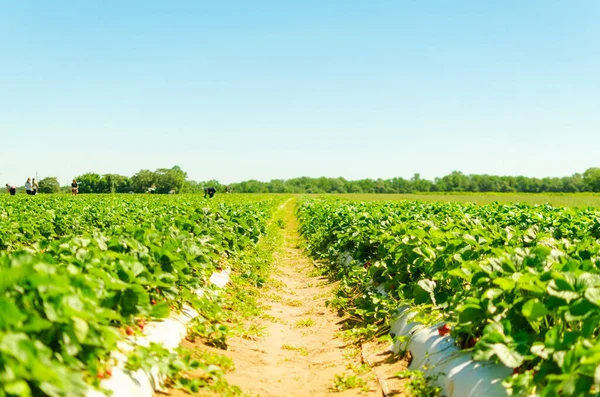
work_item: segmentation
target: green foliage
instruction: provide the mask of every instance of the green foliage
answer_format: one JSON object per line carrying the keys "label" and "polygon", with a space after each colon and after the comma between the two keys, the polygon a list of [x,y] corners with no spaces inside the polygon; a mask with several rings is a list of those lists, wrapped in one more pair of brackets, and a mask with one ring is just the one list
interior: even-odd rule
{"label": "green foliage", "polygon": [[350,316],[350,325],[374,326],[385,329],[401,305],[413,306],[419,321],[430,324],[446,321],[459,347],[472,351],[474,359],[498,361],[516,372],[503,383],[511,395],[529,395],[535,391],[542,395],[585,396],[600,392],[600,340],[600,213],[593,209],[573,209],[498,203],[485,206],[451,203],[393,202],[358,202],[330,199],[304,199],[297,210],[301,223],[300,231],[307,240],[307,247],[314,256],[329,263],[333,276],[340,280],[336,298],[331,303]]}
{"label": "green foliage", "polygon": [[[225,370],[232,367],[232,362],[221,356],[200,354],[196,352],[181,348],[174,352],[152,342],[149,347],[137,346],[135,350],[129,354],[126,369],[133,371],[141,369],[148,374],[150,379],[157,380],[152,374],[152,369],[158,369],[165,377],[165,383],[153,387],[172,387],[184,390],[195,395],[201,390],[214,392],[220,395],[240,395],[241,391],[238,387],[230,386],[225,379]],[[224,364],[225,368],[219,365],[214,363]]]}
{"label": "green foliage", "polygon": [[146,193],[148,189],[154,184],[156,184],[157,180],[155,173],[149,170],[141,170],[131,177],[131,182],[132,190],[136,193]]}
{"label": "green foliage", "polygon": [[182,170],[179,166],[175,166],[170,169],[166,169],[162,168],[155,171],[155,176],[156,180],[155,182],[157,190],[156,192],[165,194],[172,190],[177,192],[181,192],[183,188],[187,173]]}
{"label": "green foliage", "polygon": [[107,174],[101,175],[93,173],[86,173],[76,178],[79,186],[79,193],[126,193],[132,190],[130,178],[116,174]]}
{"label": "green foliage", "polygon": [[129,178],[121,175],[115,174],[104,174],[101,179],[99,184],[97,193],[127,193],[131,190],[131,186]]}
{"label": "green foliage", "polygon": [[87,173],[77,177],[80,193],[127,193],[131,191],[138,193],[146,193],[151,186],[155,185],[156,189],[156,193],[166,194],[173,190],[176,192],[182,192],[185,182],[187,174],[179,166],[175,166],[169,169],[163,168],[158,169],[154,172],[149,170],[141,170],[130,178],[116,174],[107,174],[101,175],[94,173]]}
{"label": "green foliage", "polygon": [[583,182],[588,191],[600,192],[600,168],[590,168],[584,172],[583,177]]}
{"label": "green foliage", "polygon": [[433,380],[428,378],[420,371],[409,370],[405,370],[394,375],[402,379],[408,379],[408,381],[405,385],[405,389],[413,396],[417,397],[436,397],[441,396],[441,388],[431,385]]}
{"label": "green foliage", "polygon": [[60,185],[57,178],[55,177],[47,177],[42,179],[41,179],[38,184],[40,193],[59,193],[60,191]]}
{"label": "green foliage", "polygon": [[347,390],[358,388],[365,392],[369,391],[367,382],[362,378],[356,375],[340,374],[334,374],[334,381],[331,390],[335,392],[341,392]]}
{"label": "green foliage", "polygon": [[[222,346],[228,329],[220,325],[225,316],[222,309],[224,298],[208,284],[211,273],[231,264],[233,272],[243,271],[235,267],[246,250],[255,249],[269,229],[270,218],[282,199],[257,196],[253,198],[234,196],[208,202],[197,196],[82,196],[75,200],[69,196],[46,196],[37,200],[15,200],[4,194],[0,211],[0,379],[0,395],[26,395],[73,396],[83,395],[89,384],[97,385],[99,375],[103,376],[110,365],[110,352],[116,349],[117,342],[128,335],[142,332],[146,320],[166,318],[186,302],[203,315],[198,319],[198,334]],[[161,357],[159,348],[152,347],[152,354],[140,354],[129,364],[146,366]],[[250,279],[254,268],[243,268]],[[200,299],[195,292],[199,289],[206,291]]]}
{"label": "green foliage", "polygon": [[[432,180],[423,179],[417,172],[410,180],[400,177],[385,179],[366,179],[350,181],[341,177],[335,178],[321,177],[317,178],[305,177],[292,178],[287,180],[277,179],[266,182],[255,180],[248,180],[229,185],[232,191],[238,193],[330,193],[334,194],[355,193],[410,193],[425,192],[456,193],[460,192],[483,193],[493,192],[504,193],[559,193],[600,192],[600,168],[590,168],[582,174],[577,173],[571,176],[561,177],[533,178],[522,176],[501,176],[473,174],[468,175],[458,171],[453,171],[448,175]],[[131,191],[144,194],[153,184],[157,187],[156,193],[167,193],[172,189],[179,193],[202,193],[205,186],[215,187],[219,192],[225,192],[226,187],[215,180],[205,181],[192,181],[186,179],[187,175],[180,167],[176,166],[169,169],[163,167],[154,171],[141,170],[130,178],[115,174],[100,175],[95,173],[87,173],[76,178],[80,184],[80,193],[125,193]]]}
{"label": "green foliage", "polygon": [[529,193],[552,192],[572,193],[579,192],[600,192],[600,168],[591,168],[584,173],[560,178],[536,178],[507,176],[481,175],[474,174],[468,175],[458,171],[454,171],[448,175],[430,180],[422,179],[418,173],[409,179],[398,177],[387,179],[368,179],[349,181],[343,178],[328,178],[324,177],[316,178],[302,177],[285,180],[277,179],[266,182],[252,180],[231,184],[234,191],[240,193],[390,193],[441,192],[520,192]]}

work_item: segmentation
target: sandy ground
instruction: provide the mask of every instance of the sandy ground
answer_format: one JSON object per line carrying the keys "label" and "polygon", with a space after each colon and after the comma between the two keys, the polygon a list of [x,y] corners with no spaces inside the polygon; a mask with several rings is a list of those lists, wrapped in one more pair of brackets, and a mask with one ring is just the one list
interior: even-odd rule
{"label": "sandy ground", "polygon": [[[299,239],[296,222],[292,213],[291,202],[286,207],[286,226],[284,230],[284,247],[274,258],[273,277],[275,288],[269,288],[262,299],[264,304],[270,307],[262,318],[252,320],[264,328],[263,336],[252,340],[236,338],[228,340],[229,349],[220,353],[233,359],[236,369],[227,375],[228,381],[250,395],[267,396],[383,396],[382,389],[372,369],[361,365],[366,354],[380,379],[389,379],[390,395],[403,396],[401,383],[390,376],[406,367],[405,363],[394,361],[387,352],[388,344],[371,344],[362,349],[360,345],[350,344],[338,336],[341,326],[341,318],[325,305],[326,300],[332,298],[332,284],[322,277],[314,276],[314,265],[298,246]],[[335,392],[333,388],[336,375],[358,376],[367,382],[363,387]],[[171,395],[183,395],[178,392]]]}

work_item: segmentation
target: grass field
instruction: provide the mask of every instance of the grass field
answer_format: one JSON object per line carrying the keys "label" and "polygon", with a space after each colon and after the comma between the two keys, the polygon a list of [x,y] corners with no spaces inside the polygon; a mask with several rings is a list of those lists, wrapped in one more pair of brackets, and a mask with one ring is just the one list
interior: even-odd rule
{"label": "grass field", "polygon": [[466,193],[461,194],[342,194],[330,195],[348,199],[357,200],[377,201],[394,200],[415,200],[432,201],[455,202],[470,202],[478,204],[486,204],[494,202],[499,202],[516,203],[521,202],[533,204],[541,204],[548,203],[554,206],[581,207],[589,206],[594,207],[600,207],[600,194],[537,194],[515,193]]}

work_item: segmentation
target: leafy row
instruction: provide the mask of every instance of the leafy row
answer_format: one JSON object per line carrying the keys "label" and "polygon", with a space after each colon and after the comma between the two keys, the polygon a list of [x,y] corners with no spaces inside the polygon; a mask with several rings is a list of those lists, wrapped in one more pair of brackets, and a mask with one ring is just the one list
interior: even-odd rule
{"label": "leafy row", "polygon": [[[599,212],[592,209],[570,209],[539,206],[495,204],[484,206],[463,204],[406,202],[371,203],[321,199],[305,199],[298,208],[302,231],[313,254],[334,264],[331,269],[341,280],[337,305],[364,322],[386,327],[400,305],[408,304],[418,308],[421,320],[431,324],[444,321],[451,326],[451,332],[461,347],[473,351],[474,358],[497,360],[515,369],[513,376],[504,382],[511,395],[582,396],[600,392],[600,275]],[[335,265],[342,254],[350,254],[354,259],[349,266]],[[374,289],[380,285],[388,294],[384,298]]]}
{"label": "leafy row", "polygon": [[[69,396],[83,395],[90,384],[98,384],[111,365],[110,352],[116,349],[118,341],[143,329],[146,320],[164,318],[187,302],[202,312],[219,309],[214,304],[207,310],[213,298],[208,281],[212,272],[226,266],[246,249],[254,246],[265,233],[267,224],[280,199],[260,197],[253,199],[229,198],[225,201],[207,201],[197,197],[165,198],[117,196],[113,197],[36,197],[31,200],[3,200],[0,212],[3,250],[0,257],[0,396],[28,396],[32,395]],[[207,291],[202,298],[195,293],[199,288]]]}

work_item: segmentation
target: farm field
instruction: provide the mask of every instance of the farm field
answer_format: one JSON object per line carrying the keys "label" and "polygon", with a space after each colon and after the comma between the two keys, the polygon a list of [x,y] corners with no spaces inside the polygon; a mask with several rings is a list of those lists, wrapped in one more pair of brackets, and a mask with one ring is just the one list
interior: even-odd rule
{"label": "farm field", "polygon": [[479,204],[489,204],[495,202],[516,203],[543,204],[547,203],[556,206],[579,207],[591,206],[592,207],[600,207],[600,194],[584,193],[579,194],[575,193],[571,194],[515,193],[466,193],[468,194],[452,193],[429,193],[421,194],[417,193],[415,194],[335,194],[331,196],[352,200],[375,201],[384,201],[413,200],[439,202],[465,202]]}
{"label": "farm field", "polygon": [[[118,365],[129,371],[161,369],[163,385],[173,397],[197,394],[240,396],[250,393],[261,395],[381,395],[381,386],[361,357],[361,347],[385,337],[372,356],[386,358],[376,368],[387,368],[386,381],[404,395],[442,395],[435,366],[422,371],[408,370],[410,346],[404,337],[387,336],[400,307],[410,307],[415,321],[435,327],[440,336],[451,337],[455,346],[476,360],[496,363],[511,370],[502,383],[505,395],[576,396],[596,395],[600,390],[600,211],[596,209],[508,203],[477,204],[441,201],[352,199],[352,194],[343,197],[231,194],[208,200],[196,195],[80,195],[0,196],[0,396],[81,396],[104,385]],[[159,345],[135,345],[151,328],[185,311],[188,305],[200,314],[187,325],[187,340],[175,350]],[[224,291],[208,282],[214,274],[230,268],[231,282]],[[387,352],[390,341],[405,347],[396,355]],[[115,351],[124,353],[125,365],[115,359]]]}
{"label": "farm field", "polygon": [[[499,363],[513,371],[503,382],[507,395],[588,396],[600,393],[600,244],[600,210],[499,203],[487,205],[408,201],[357,201],[335,198],[309,198],[301,201],[297,211],[303,236],[307,239],[309,251],[323,262],[323,270],[341,282],[332,305],[355,321],[356,328],[371,336],[388,332],[399,307],[410,307],[415,316],[414,320],[426,325],[436,325],[440,336],[452,336],[456,347],[472,354],[473,359]],[[432,384],[442,376],[434,366],[426,369]],[[401,340],[402,346],[411,340]]]}
{"label": "farm field", "polygon": [[[224,311],[233,297],[222,296],[208,281],[214,272],[231,268],[233,278],[248,291],[263,282],[265,261],[269,262],[273,246],[267,244],[274,228],[272,218],[284,198],[261,196],[206,200],[199,196],[61,196],[11,197],[5,194],[0,202],[0,396],[84,396],[90,388],[101,386],[101,381],[110,378],[117,363],[111,353],[120,350],[127,355],[126,371],[149,370],[157,366],[162,368],[170,383],[191,391],[212,387],[223,374],[208,361],[191,360],[188,353],[170,351],[158,345],[138,346],[123,352],[123,342],[133,342],[144,333],[144,327],[181,312],[184,303],[201,313],[189,325],[189,334],[214,346],[224,346],[228,332],[228,321],[235,324],[235,314]],[[212,371],[211,378],[186,378],[184,370]]]}

